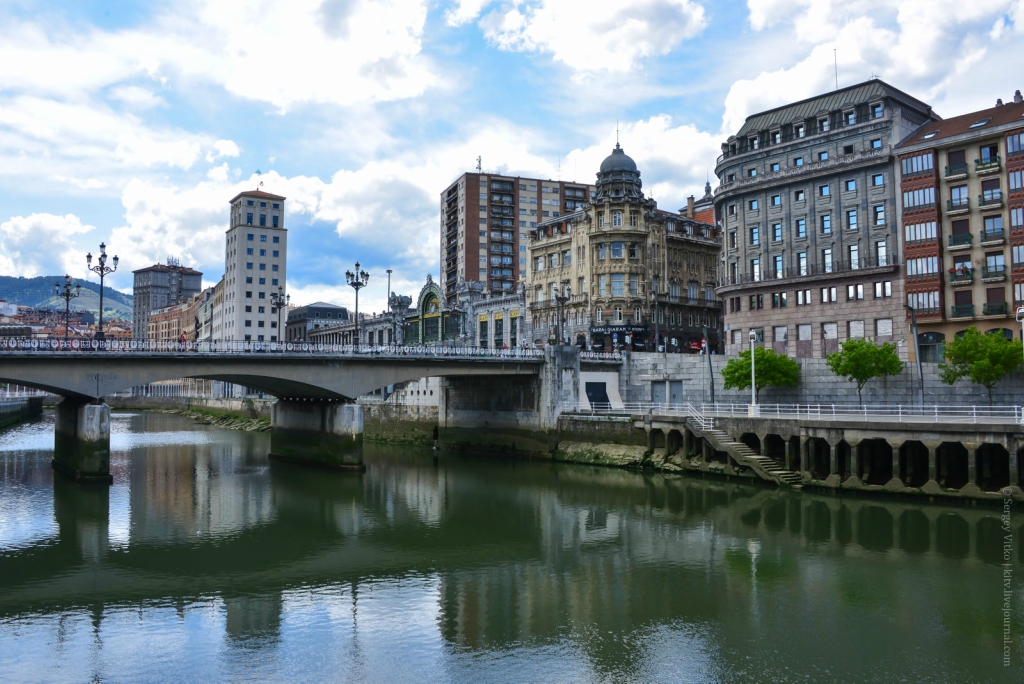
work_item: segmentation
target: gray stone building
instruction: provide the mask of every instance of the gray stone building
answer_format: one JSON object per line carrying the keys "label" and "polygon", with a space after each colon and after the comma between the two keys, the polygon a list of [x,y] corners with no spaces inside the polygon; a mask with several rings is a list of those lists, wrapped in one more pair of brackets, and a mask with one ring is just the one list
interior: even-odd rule
{"label": "gray stone building", "polygon": [[310,334],[321,329],[338,327],[350,320],[349,312],[345,307],[324,302],[317,302],[313,304],[293,308],[288,313],[285,326],[286,332],[286,342],[304,342],[311,341]]}
{"label": "gray stone building", "polygon": [[168,259],[167,264],[159,264],[133,271],[133,338],[141,340],[147,339],[149,318],[154,310],[187,302],[202,290],[202,273],[193,269],[182,266],[172,259]]}
{"label": "gray stone building", "polygon": [[746,347],[750,330],[777,352],[803,357],[819,357],[836,350],[842,340],[861,337],[900,342],[902,358],[907,358],[907,325],[899,249],[894,146],[922,124],[939,118],[928,105],[879,80],[873,80],[753,115],[723,145],[715,170],[720,182],[715,194],[715,205],[724,233],[722,277],[716,292],[724,303],[726,351],[734,354]]}

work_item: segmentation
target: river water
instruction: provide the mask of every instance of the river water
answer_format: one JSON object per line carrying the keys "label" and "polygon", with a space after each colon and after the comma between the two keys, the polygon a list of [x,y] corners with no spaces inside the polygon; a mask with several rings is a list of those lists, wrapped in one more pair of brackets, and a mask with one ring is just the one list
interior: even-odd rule
{"label": "river water", "polygon": [[[368,445],[365,475],[341,474],[268,463],[269,435],[218,430],[169,414],[113,414],[111,488],[84,488],[51,475],[52,417],[0,433],[0,681],[280,681],[459,682],[1021,681],[1024,643],[1024,511],[1012,511],[1013,549],[1004,566],[1001,509],[941,506],[783,491],[729,482],[538,462],[492,460]],[[1011,570],[1010,667],[1004,666],[1003,575]]]}

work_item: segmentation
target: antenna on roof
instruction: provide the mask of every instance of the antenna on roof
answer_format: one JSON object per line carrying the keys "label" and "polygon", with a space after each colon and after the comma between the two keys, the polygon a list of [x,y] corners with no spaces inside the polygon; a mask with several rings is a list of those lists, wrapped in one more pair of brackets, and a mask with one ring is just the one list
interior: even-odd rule
{"label": "antenna on roof", "polygon": [[617,119],[616,124],[616,145],[618,148],[619,144],[619,122]]}
{"label": "antenna on roof", "polygon": [[835,78],[835,82],[836,90],[838,90],[838,79],[837,56],[837,52],[834,47],[834,62]]}
{"label": "antenna on roof", "polygon": [[561,173],[560,156],[558,157],[557,166],[558,180],[561,181]]}
{"label": "antenna on roof", "polygon": [[482,173],[482,157],[478,155],[477,160],[477,165],[476,167],[477,173]]}

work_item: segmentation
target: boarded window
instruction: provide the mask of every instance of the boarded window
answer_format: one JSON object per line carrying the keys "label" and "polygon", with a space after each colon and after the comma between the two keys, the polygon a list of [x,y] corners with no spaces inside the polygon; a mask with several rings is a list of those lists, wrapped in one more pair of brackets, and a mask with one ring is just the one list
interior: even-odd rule
{"label": "boarded window", "polygon": [[885,319],[877,319],[875,322],[876,332],[876,336],[881,337],[885,337],[892,336],[892,319],[887,318]]}
{"label": "boarded window", "polygon": [[848,321],[848,339],[863,338],[864,336],[864,321],[860,320],[861,321]]}

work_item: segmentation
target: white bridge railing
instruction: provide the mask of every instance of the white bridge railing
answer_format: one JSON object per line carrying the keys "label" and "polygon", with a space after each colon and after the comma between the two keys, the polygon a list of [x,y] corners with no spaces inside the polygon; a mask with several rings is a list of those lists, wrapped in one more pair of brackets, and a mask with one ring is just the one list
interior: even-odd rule
{"label": "white bridge railing", "polygon": [[701,409],[689,403],[681,404],[676,404],[649,402],[635,402],[615,404],[592,402],[587,406],[576,404],[564,404],[560,406],[560,413],[568,413],[580,415],[616,415],[620,416],[635,415],[652,415],[689,417],[694,419],[702,429],[713,429],[713,418]]}
{"label": "white bridge railing", "polygon": [[264,353],[343,356],[438,357],[534,359],[544,357],[544,350],[531,347],[518,347],[511,349],[500,349],[455,345],[413,345],[405,346],[383,345],[366,345],[362,346],[281,342],[225,341],[182,342],[166,341],[72,339],[67,341],[58,339],[43,340],[20,338],[0,338],[0,352],[76,353],[98,351],[165,354],[176,353],[197,353],[226,354]]}

